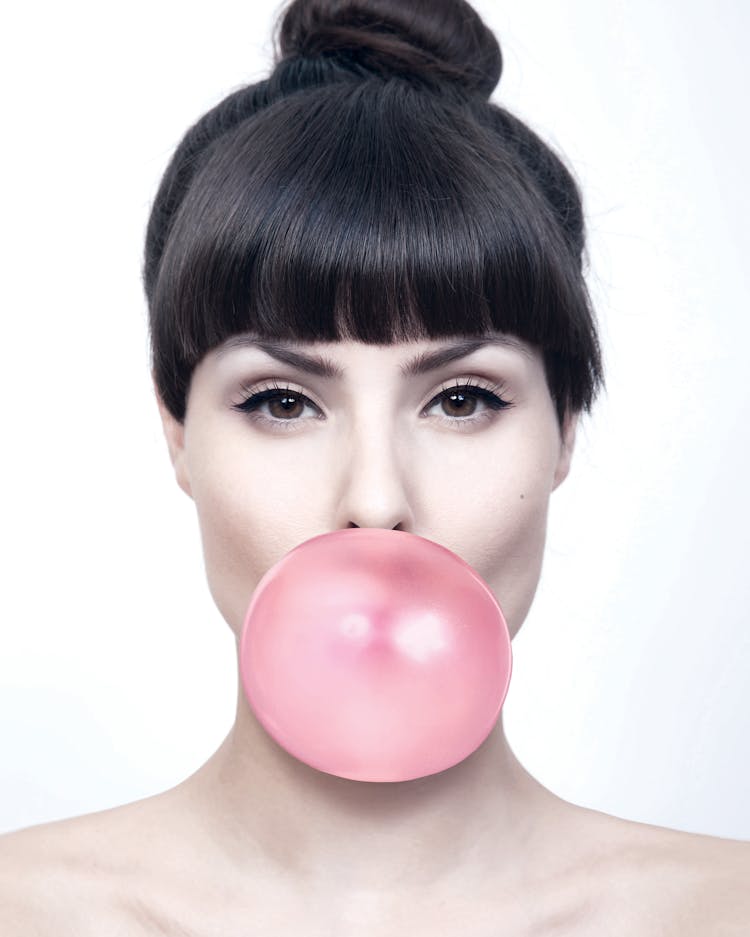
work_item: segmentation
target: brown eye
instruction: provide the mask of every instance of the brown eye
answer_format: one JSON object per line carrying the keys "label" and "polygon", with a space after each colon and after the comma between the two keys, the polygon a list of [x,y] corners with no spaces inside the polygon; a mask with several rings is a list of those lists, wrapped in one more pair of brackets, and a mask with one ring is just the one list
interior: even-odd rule
{"label": "brown eye", "polygon": [[[490,389],[469,383],[446,388],[432,400],[426,409],[430,409],[437,404],[441,404],[445,416],[439,418],[463,428],[461,423],[468,427],[492,418],[496,412],[511,407],[512,403],[500,397]],[[480,414],[475,416],[478,402],[485,404],[486,408]]]}
{"label": "brown eye", "polygon": [[473,414],[476,408],[478,398],[478,394],[466,394],[461,391],[451,391],[451,392],[440,396],[446,413],[448,416],[469,416]]}
{"label": "brown eye", "polygon": [[268,399],[269,409],[269,413],[273,416],[282,419],[299,417],[304,410],[304,399],[300,395],[280,393]]}
{"label": "brown eye", "polygon": [[[305,395],[288,387],[272,387],[250,395],[234,408],[244,413],[252,414],[252,419],[270,425],[275,429],[283,429],[292,428],[297,424],[304,421],[300,418],[307,406],[319,410]],[[267,404],[269,416],[265,416],[259,411]]]}

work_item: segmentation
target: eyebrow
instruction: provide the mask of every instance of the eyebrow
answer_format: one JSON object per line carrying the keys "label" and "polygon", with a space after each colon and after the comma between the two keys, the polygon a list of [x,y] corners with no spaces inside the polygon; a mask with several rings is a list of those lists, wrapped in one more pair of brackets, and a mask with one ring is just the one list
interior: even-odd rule
{"label": "eyebrow", "polygon": [[[239,347],[250,347],[259,349],[277,360],[318,377],[334,380],[343,379],[344,371],[335,362],[325,356],[309,355],[292,349],[286,344],[280,342],[259,339],[239,334],[229,339],[218,349],[217,354],[219,358],[230,350]],[[469,339],[431,351],[423,352],[401,364],[400,371],[402,378],[408,378],[424,374],[437,369],[452,361],[467,356],[485,346],[497,345],[514,349],[530,359],[532,355],[523,344],[508,335],[476,339]]]}

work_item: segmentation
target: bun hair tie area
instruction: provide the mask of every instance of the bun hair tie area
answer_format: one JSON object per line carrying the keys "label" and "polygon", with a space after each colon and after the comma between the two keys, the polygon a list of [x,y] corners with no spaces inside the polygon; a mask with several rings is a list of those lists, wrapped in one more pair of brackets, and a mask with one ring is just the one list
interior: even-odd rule
{"label": "bun hair tie area", "polygon": [[461,0],[427,0],[409,3],[387,0],[340,2],[333,0],[295,0],[282,13],[276,29],[276,64],[297,58],[314,59],[320,57],[333,59],[343,68],[361,76],[375,75],[385,79],[397,77],[436,89],[452,85],[465,92],[488,98],[498,83],[502,72],[502,57],[499,43],[471,6]]}

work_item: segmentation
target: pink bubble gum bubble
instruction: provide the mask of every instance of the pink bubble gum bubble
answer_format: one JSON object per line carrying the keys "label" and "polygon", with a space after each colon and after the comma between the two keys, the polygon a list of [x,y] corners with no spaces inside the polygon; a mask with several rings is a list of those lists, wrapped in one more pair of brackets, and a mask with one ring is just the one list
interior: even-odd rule
{"label": "pink bubble gum bubble", "polygon": [[507,692],[512,668],[511,639],[500,605],[485,582],[472,567],[447,548],[417,535],[379,528],[352,528],[315,536],[292,549],[262,576],[249,603],[240,639],[240,673],[245,696],[262,726],[285,751],[317,770],[353,780],[387,782],[410,780],[443,771],[463,760],[480,746],[494,727]]}

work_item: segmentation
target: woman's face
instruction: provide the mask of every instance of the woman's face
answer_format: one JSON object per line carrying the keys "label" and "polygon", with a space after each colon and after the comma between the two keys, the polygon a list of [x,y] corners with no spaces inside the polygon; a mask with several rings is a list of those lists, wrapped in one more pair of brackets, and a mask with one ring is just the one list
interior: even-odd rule
{"label": "woman's face", "polygon": [[[577,419],[568,419],[561,434],[545,378],[541,354],[526,343],[495,332],[492,341],[454,358],[428,361],[431,354],[461,345],[461,338],[375,346],[354,342],[279,344],[265,348],[237,336],[207,354],[193,372],[184,426],[175,420],[158,401],[178,484],[196,503],[209,587],[218,608],[238,637],[255,586],[266,571],[296,545],[318,534],[351,527],[397,528],[435,541],[459,555],[485,579],[501,605],[512,636],[517,632],[530,607],[541,572],[549,496],[568,473]],[[291,354],[326,360],[304,368]],[[249,397],[267,390],[274,395],[244,404]]]}

